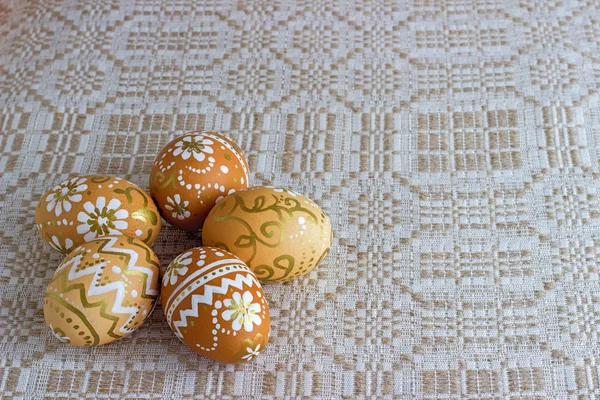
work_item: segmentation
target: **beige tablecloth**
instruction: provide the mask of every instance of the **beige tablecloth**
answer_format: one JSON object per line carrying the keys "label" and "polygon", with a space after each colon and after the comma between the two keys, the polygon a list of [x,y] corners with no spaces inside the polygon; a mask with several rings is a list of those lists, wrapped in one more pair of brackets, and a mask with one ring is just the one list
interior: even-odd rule
{"label": "beige tablecloth", "polygon": [[[415,0],[411,1],[258,0],[254,1],[130,0],[43,1],[7,0],[0,2],[0,391],[5,398],[221,398],[241,396],[271,398],[490,398],[535,399],[592,398],[600,396],[599,346],[600,316],[600,143],[600,5],[594,1]],[[271,307],[272,341],[256,362],[238,366],[222,365],[197,356],[175,338],[158,308],[149,321],[129,338],[100,348],[75,348],[59,344],[44,325],[42,310],[43,290],[62,258],[41,240],[34,226],[34,207],[42,193],[71,175],[97,173],[119,175],[147,188],[150,166],[159,149],[177,134],[196,129],[223,130],[239,143],[250,160],[252,183],[284,185],[311,197],[330,214],[335,232],[333,248],[324,265],[300,280],[264,288]],[[165,266],[180,252],[201,242],[195,237],[166,226],[155,248]]]}

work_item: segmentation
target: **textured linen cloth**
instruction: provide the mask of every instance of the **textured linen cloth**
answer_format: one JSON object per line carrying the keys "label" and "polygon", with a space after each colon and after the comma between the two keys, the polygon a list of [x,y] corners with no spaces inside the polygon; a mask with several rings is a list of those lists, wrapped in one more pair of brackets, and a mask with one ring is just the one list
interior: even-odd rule
{"label": "textured linen cloth", "polygon": [[[600,199],[600,97],[600,5],[595,1],[558,0],[262,1],[123,0],[47,1],[0,1],[0,394],[6,398],[225,398],[229,397],[551,399],[600,397]],[[34,206],[44,192],[70,176],[97,173],[119,175],[147,189],[150,166],[162,146],[187,130],[222,130],[238,142],[250,161],[252,183],[286,186],[316,200],[331,217],[335,234],[331,254],[317,270],[294,282],[264,287],[271,307],[272,335],[269,347],[255,362],[236,366],[217,364],[190,351],[169,330],[160,308],[131,337],[99,348],[76,348],[58,343],[43,323],[42,304],[45,287],[62,258],[39,237],[34,224]],[[200,244],[198,237],[166,226],[155,246],[164,267],[181,251]]]}

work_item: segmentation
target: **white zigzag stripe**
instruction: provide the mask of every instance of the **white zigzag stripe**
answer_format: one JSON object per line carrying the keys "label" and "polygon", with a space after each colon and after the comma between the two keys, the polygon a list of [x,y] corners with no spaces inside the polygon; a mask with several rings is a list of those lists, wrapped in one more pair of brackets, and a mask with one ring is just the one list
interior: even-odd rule
{"label": "white zigzag stripe", "polygon": [[[125,307],[121,304],[125,298],[125,283],[121,280],[104,285],[100,285],[96,287],[95,283],[99,283],[102,272],[102,267],[106,267],[106,263],[102,262],[90,268],[86,268],[79,272],[74,271],[80,264],[83,256],[79,255],[68,262],[60,266],[58,270],[61,270],[69,264],[73,264],[68,274],[68,279],[73,280],[87,275],[94,274],[92,281],[89,286],[87,296],[91,296],[103,294],[116,290],[115,301],[111,310],[114,313],[128,314],[130,315],[126,322],[118,330],[123,333],[128,333],[131,331],[123,330],[124,326],[128,325],[135,317],[138,310],[137,307]],[[130,257],[127,270],[132,271],[139,271],[147,274],[146,294],[151,295],[157,295],[159,291],[151,289],[151,285],[154,274],[152,270],[145,267],[135,265],[138,259],[138,255],[135,251],[122,248],[112,247],[119,238],[113,237],[108,237],[109,242],[104,247],[105,250],[123,254],[128,254]]]}
{"label": "white zigzag stripe", "polygon": [[166,315],[169,325],[173,319],[173,314],[175,310],[183,300],[187,298],[189,294],[194,292],[197,289],[207,284],[207,283],[230,273],[251,272],[249,268],[241,264],[229,264],[233,269],[233,271],[227,271],[226,268],[221,268],[217,271],[213,271],[211,274],[207,273],[199,277],[192,281],[174,298],[172,303],[165,308],[167,311]]}
{"label": "white zigzag stripe", "polygon": [[166,308],[168,309],[173,298],[175,298],[177,293],[184,289],[197,277],[204,274],[206,272],[215,267],[223,265],[243,265],[239,259],[225,259],[223,260],[219,260],[209,264],[191,274],[184,280],[172,291],[171,296],[167,299]]}
{"label": "white zigzag stripe", "polygon": [[[83,255],[79,254],[69,260],[60,264],[55,273],[56,274],[65,268],[66,268],[70,265],[73,264],[75,268],[80,265]],[[80,248],[76,249],[79,250]]]}
{"label": "white zigzag stripe", "polygon": [[[206,280],[201,281],[202,276],[192,282],[185,288],[189,289],[181,292],[180,295],[175,298],[172,303],[165,308],[167,321],[170,324],[173,318],[173,314],[181,302],[185,299],[192,293],[196,290],[217,278],[226,275],[230,273],[234,273],[251,272],[247,267],[241,265],[237,265],[239,268],[243,267],[243,269],[239,271],[228,271],[224,269],[218,271],[214,271],[214,275],[207,276]],[[260,284],[256,283],[260,286]]]}
{"label": "white zigzag stripe", "polygon": [[241,290],[245,283],[248,287],[252,287],[253,283],[260,287],[260,284],[257,282],[252,273],[246,273],[246,275],[239,273],[237,273],[234,281],[223,277],[221,286],[205,285],[204,294],[201,295],[197,294],[192,295],[191,302],[193,308],[185,310],[180,310],[180,320],[173,323],[173,326],[177,337],[182,338],[183,336],[180,332],[180,327],[187,327],[187,317],[199,317],[199,304],[208,304],[212,306],[213,294],[226,294],[230,285]]}

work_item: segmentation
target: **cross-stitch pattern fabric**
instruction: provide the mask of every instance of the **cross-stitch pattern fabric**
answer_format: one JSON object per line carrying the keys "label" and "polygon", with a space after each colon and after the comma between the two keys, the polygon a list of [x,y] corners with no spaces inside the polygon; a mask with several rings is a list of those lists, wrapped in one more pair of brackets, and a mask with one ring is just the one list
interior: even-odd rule
{"label": "cross-stitch pattern fabric", "polygon": [[[600,397],[600,107],[600,4],[591,0],[355,0],[205,0],[5,0],[0,2],[0,389],[2,398],[247,398],[542,399],[593,398]],[[34,224],[34,208],[40,196],[54,185],[77,174],[114,174],[147,188],[151,164],[162,146],[187,130],[221,130],[237,141],[249,159],[252,183],[289,187],[317,201],[331,217],[335,233],[331,253],[321,266],[300,280],[264,287],[271,307],[272,335],[268,349],[253,363],[235,366],[219,364],[197,356],[175,338],[158,307],[144,326],[127,339],[99,348],[76,348],[60,344],[44,325],[42,307],[44,289],[62,258],[40,239]],[[164,268],[177,254],[200,243],[198,237],[166,226],[155,246]]]}

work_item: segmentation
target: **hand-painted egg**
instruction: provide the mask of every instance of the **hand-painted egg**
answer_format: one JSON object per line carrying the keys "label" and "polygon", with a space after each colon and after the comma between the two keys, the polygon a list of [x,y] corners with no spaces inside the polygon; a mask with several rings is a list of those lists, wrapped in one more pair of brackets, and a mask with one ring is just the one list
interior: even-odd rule
{"label": "hand-painted egg", "polygon": [[219,248],[205,247],[197,247],[184,252],[171,262],[163,277],[161,291],[162,307],[169,325],[177,337],[191,349],[204,356],[220,362],[235,363],[250,361],[266,348],[270,330],[269,309],[261,286],[254,273],[242,262],[232,254]]}
{"label": "hand-painted egg", "polygon": [[36,226],[43,238],[55,249],[65,255],[81,244],[102,236],[113,235],[124,235],[138,238],[149,245],[155,241],[160,231],[161,221],[157,208],[149,195],[137,186],[125,180],[111,176],[97,175],[73,178],[54,187],[42,196],[37,205],[35,215]]}
{"label": "hand-painted egg", "polygon": [[166,145],[158,155],[152,167],[150,178],[150,191],[158,206],[164,219],[173,226],[190,231],[196,231],[201,228],[207,214],[216,203],[228,194],[248,186],[248,165],[244,155],[235,142],[221,134],[212,132],[191,132],[175,139]]}
{"label": "hand-painted egg", "polygon": [[122,236],[107,236],[83,244],[75,248],[59,266],[46,289],[43,308],[46,323],[58,340],[78,346],[92,346],[110,343],[131,333],[143,323],[153,310],[159,293],[159,262],[153,251],[143,242],[134,238]]}
{"label": "hand-painted egg", "polygon": [[269,187],[252,187],[227,196],[211,210],[204,225],[202,235],[204,245],[224,248],[237,256],[250,267],[262,282],[287,281],[310,272],[323,260],[328,253],[332,242],[332,230],[329,218],[318,205],[304,196],[289,190]]}

